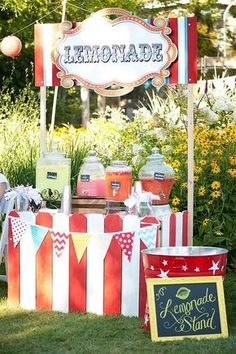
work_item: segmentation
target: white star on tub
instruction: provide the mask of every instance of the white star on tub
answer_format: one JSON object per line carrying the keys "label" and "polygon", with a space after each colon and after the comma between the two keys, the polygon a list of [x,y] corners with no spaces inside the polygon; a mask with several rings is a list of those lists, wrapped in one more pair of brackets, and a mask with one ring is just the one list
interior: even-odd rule
{"label": "white star on tub", "polygon": [[150,268],[152,270],[154,270],[154,266],[151,265]]}
{"label": "white star on tub", "polygon": [[200,268],[198,267],[197,267],[193,270],[196,272],[200,272]]}
{"label": "white star on tub", "polygon": [[165,273],[161,268],[160,270],[160,274],[158,274],[158,277],[163,278],[168,278],[168,275],[166,275],[170,272],[169,271],[168,269]]}
{"label": "white star on tub", "polygon": [[220,269],[218,265],[219,263],[219,261],[215,262],[212,260],[212,266],[207,270],[212,270],[213,271],[213,275],[215,275],[216,270],[219,270]]}
{"label": "white star on tub", "polygon": [[187,265],[183,265],[182,268],[183,271],[187,271],[188,269]]}
{"label": "white star on tub", "polygon": [[167,260],[163,260],[162,263],[164,266],[168,265],[168,261]]}

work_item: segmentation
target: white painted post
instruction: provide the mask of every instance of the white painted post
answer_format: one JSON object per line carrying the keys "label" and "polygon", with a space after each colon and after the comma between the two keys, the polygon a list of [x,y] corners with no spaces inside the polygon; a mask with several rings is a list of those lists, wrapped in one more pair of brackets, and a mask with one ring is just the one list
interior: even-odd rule
{"label": "white painted post", "polygon": [[81,86],[81,100],[82,118],[82,126],[85,127],[86,127],[88,122],[89,122],[90,114],[90,92],[88,88]]}
{"label": "white painted post", "polygon": [[[58,92],[59,86],[56,86],[54,92],[53,106],[52,110],[51,121],[49,132],[49,150],[51,150],[53,145],[53,135],[55,123],[56,108],[57,102]],[[63,0],[62,3],[63,8],[62,11],[62,17],[61,22],[64,22],[65,20],[66,8],[66,4],[67,0]]]}
{"label": "white painted post", "polygon": [[194,202],[194,110],[193,103],[194,99],[193,90],[193,84],[188,84],[188,199],[187,203],[188,209],[188,245],[191,246],[193,242],[193,222]]}
{"label": "white painted post", "polygon": [[44,157],[44,154],[46,150],[46,88],[45,86],[41,86],[40,89],[40,157]]}

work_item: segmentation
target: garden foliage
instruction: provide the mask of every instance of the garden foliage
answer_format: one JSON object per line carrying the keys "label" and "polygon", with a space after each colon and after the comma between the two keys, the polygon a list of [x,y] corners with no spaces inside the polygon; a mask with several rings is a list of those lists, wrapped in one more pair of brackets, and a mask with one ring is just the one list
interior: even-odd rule
{"label": "garden foliage", "polygon": [[[106,166],[114,159],[124,159],[132,166],[134,179],[137,180],[139,170],[154,146],[158,147],[168,163],[176,170],[176,181],[171,196],[171,206],[175,212],[184,210],[187,206],[187,92],[185,87],[178,86],[162,92],[162,96],[155,93],[149,95],[149,104],[136,110],[132,119],[128,118],[122,110],[107,107],[105,112],[92,116],[87,128],[77,129],[70,125],[61,128],[57,128],[54,134],[54,143],[72,159],[72,187],[74,191],[80,166],[89,149],[95,149],[98,155]],[[230,264],[235,266],[236,254],[236,224],[235,220],[236,210],[235,180],[236,174],[236,126],[235,81],[230,87],[222,80],[216,80],[214,85],[210,85],[207,91],[204,82],[196,85],[195,100],[194,165],[194,240],[195,244],[226,247],[230,252],[231,260]],[[21,184],[34,184],[36,161],[39,155],[39,109],[37,96],[27,86],[18,97],[13,92],[5,88],[1,89],[0,126],[1,139],[0,146],[0,167],[9,179],[12,185]]]}

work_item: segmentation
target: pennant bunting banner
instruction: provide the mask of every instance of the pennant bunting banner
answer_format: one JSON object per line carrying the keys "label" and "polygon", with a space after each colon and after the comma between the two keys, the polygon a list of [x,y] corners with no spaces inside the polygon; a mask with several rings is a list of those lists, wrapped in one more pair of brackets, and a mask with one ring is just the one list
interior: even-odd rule
{"label": "pennant bunting banner", "polygon": [[141,228],[137,233],[141,240],[143,241],[147,248],[155,248],[156,246],[156,239],[157,229],[157,225],[152,225],[154,226],[149,226]]}
{"label": "pennant bunting banner", "polygon": [[40,227],[36,225],[30,225],[32,238],[35,251],[36,254],[41,245],[48,231],[48,229],[41,227]]}
{"label": "pennant bunting banner", "polygon": [[20,241],[22,237],[27,229],[27,224],[19,219],[20,218],[11,218],[12,231],[13,239],[13,243],[15,248]]}
{"label": "pennant bunting banner", "polygon": [[117,241],[121,248],[123,253],[127,256],[128,260],[131,261],[132,252],[134,239],[134,232],[120,232],[122,233],[117,233],[113,235]]}
{"label": "pennant bunting banner", "polygon": [[89,234],[84,234],[80,235],[71,233],[72,237],[72,238],[76,254],[78,263],[80,262],[81,258],[82,258],[85,251],[86,250],[90,240],[90,238],[93,236]]}
{"label": "pennant bunting banner", "polygon": [[53,242],[53,247],[55,252],[58,257],[60,257],[66,245],[68,239],[70,235],[71,234],[67,234],[58,232],[51,231],[51,234]]}

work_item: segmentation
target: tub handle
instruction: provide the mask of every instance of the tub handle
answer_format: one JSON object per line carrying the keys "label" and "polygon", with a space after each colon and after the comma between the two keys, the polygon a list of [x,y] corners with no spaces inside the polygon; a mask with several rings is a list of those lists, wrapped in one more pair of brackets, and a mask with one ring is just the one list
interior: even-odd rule
{"label": "tub handle", "polygon": [[183,267],[187,267],[187,265],[186,261],[184,257],[178,257],[174,258],[174,259],[172,263],[172,268],[176,269],[180,269],[184,270]]}

